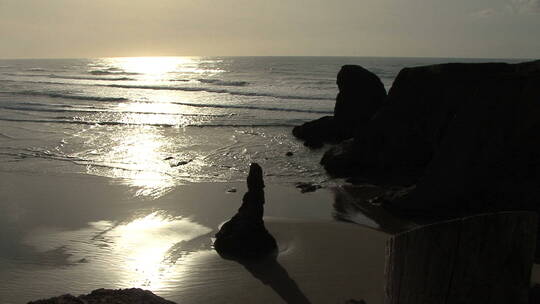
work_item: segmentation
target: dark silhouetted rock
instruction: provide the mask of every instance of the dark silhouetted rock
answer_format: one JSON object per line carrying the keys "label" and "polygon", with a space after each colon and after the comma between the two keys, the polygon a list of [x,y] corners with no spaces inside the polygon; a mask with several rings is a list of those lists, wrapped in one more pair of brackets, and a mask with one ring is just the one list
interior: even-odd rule
{"label": "dark silhouetted rock", "polygon": [[326,116],[293,128],[293,135],[296,137],[305,141],[305,145],[311,148],[319,148],[323,146],[323,143],[337,143],[354,136],[358,129],[370,120],[382,104],[387,95],[384,86],[378,77],[374,74],[359,66],[353,65],[345,65],[340,70],[337,77],[337,84],[339,89],[334,110],[334,116]]}
{"label": "dark silhouetted rock", "polygon": [[363,300],[359,300],[351,299],[347,301],[346,300],[345,304],[365,304],[367,303]]}
{"label": "dark silhouetted rock", "polygon": [[262,168],[257,163],[251,163],[250,170],[247,180],[248,190],[243,198],[243,202],[237,213],[227,222],[223,224],[216,236],[214,247],[219,254],[224,257],[234,259],[248,259],[259,258],[267,256],[276,251],[277,247],[276,241],[265,228],[263,219],[265,198],[264,197],[264,185]]}
{"label": "dark silhouetted rock", "polygon": [[300,182],[296,184],[296,188],[300,189],[301,193],[313,192],[321,188],[322,188],[322,186],[317,184],[301,182]]}
{"label": "dark silhouetted rock", "polygon": [[529,303],[532,304],[540,304],[540,284],[536,284],[532,287],[531,287],[529,295]]}
{"label": "dark silhouetted rock", "polygon": [[341,135],[345,138],[350,138],[354,136],[357,128],[368,122],[379,109],[387,95],[386,91],[383,84],[375,74],[357,65],[346,65],[342,67],[337,76],[337,83],[339,90],[334,110],[334,118]]}
{"label": "dark silhouetted rock", "polygon": [[[425,170],[439,152],[447,151],[449,156],[454,154],[448,150],[447,146],[472,151],[474,146],[472,135],[486,138],[493,135],[500,144],[507,144],[512,137],[517,140],[518,133],[512,134],[511,130],[523,132],[516,128],[521,116],[529,121],[522,121],[523,127],[530,127],[538,116],[534,117],[539,104],[534,101],[538,98],[538,78],[540,61],[521,64],[490,63],[482,64],[447,64],[403,69],[396,79],[383,106],[376,115],[355,137],[353,146],[337,147],[326,154],[321,162],[330,174],[338,176],[361,175],[377,175],[381,177],[402,176],[410,182],[415,183],[425,174]],[[452,135],[459,130],[466,136]]]}
{"label": "dark silhouetted rock", "polygon": [[301,139],[305,141],[305,145],[309,147],[322,147],[324,142],[339,142],[339,140],[333,140],[340,137],[334,121],[334,116],[325,116],[316,120],[304,123],[303,125],[294,127],[292,132],[294,136]]}
{"label": "dark silhouetted rock", "polygon": [[89,294],[76,297],[68,294],[48,299],[30,302],[27,304],[175,304],[174,302],[166,300],[156,295],[149,291],[136,288],[129,289],[120,289],[116,290],[106,289],[98,289],[93,291]]}
{"label": "dark silhouetted rock", "polygon": [[287,155],[289,157],[294,155],[292,151],[291,153],[290,151],[286,153],[286,157]]}
{"label": "dark silhouetted rock", "polygon": [[185,165],[191,162],[192,161],[193,161],[191,158],[190,160],[180,161],[174,164],[169,165],[172,167],[177,167]]}
{"label": "dark silhouetted rock", "polygon": [[498,63],[464,64],[453,63],[403,69],[395,80],[384,105],[377,114],[354,138],[354,142],[332,149],[326,153],[321,162],[330,174],[340,176],[362,176],[371,181],[384,184],[417,185],[410,193],[387,204],[389,209],[406,214],[421,216],[454,216],[479,212],[505,210],[540,210],[540,61],[515,64]]}

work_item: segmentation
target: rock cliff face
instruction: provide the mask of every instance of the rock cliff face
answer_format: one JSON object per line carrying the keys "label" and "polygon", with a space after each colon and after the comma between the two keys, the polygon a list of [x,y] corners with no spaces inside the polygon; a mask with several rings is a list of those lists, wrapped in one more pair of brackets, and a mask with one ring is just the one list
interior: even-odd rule
{"label": "rock cliff face", "polygon": [[345,65],[340,70],[337,77],[337,84],[339,89],[334,110],[334,116],[326,116],[316,120],[304,124],[293,129],[293,135],[305,141],[305,145],[314,148],[320,147],[325,143],[337,143],[349,138],[353,137],[357,129],[361,128],[365,123],[369,121],[379,108],[386,97],[386,91],[383,84],[377,76],[369,71],[357,65]]}
{"label": "rock cliff face", "polygon": [[393,204],[395,208],[414,212],[447,214],[496,209],[531,209],[540,210],[540,113],[540,60],[518,64],[493,63],[479,64],[446,64],[402,69],[396,79],[382,108],[368,124],[358,132],[353,141],[330,150],[326,153],[321,162],[330,174],[341,176],[361,176],[380,183],[416,185],[415,191]]}

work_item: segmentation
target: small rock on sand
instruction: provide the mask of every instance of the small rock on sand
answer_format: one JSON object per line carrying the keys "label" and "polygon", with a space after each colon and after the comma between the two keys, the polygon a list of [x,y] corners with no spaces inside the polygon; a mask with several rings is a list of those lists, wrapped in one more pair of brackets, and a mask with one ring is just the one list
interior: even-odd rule
{"label": "small rock on sand", "polygon": [[297,183],[296,184],[296,188],[300,189],[300,190],[302,193],[313,192],[321,188],[322,188],[322,186],[317,184],[301,182]]}
{"label": "small rock on sand", "polygon": [[30,302],[27,304],[104,304],[108,303],[121,304],[175,304],[175,302],[166,300],[156,295],[149,291],[136,288],[132,288],[130,289],[120,289],[116,290],[108,289],[97,289],[86,295],[82,295],[78,297],[68,294],[57,297]]}

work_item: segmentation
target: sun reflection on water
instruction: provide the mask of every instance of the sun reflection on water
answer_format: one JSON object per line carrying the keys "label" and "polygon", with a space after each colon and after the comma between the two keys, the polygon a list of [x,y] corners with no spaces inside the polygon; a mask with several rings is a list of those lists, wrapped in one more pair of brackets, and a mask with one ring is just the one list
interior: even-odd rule
{"label": "sun reflection on water", "polygon": [[[170,259],[170,254],[178,244],[195,240],[208,234],[212,229],[196,223],[187,218],[171,216],[164,211],[156,211],[130,220],[117,222],[106,220],[89,222],[87,227],[76,230],[65,230],[58,228],[41,228],[33,231],[24,239],[24,244],[33,247],[38,253],[39,263],[46,265],[58,267],[53,270],[47,268],[46,273],[51,273],[66,286],[76,289],[80,281],[73,282],[68,280],[74,277],[87,283],[80,287],[87,291],[87,284],[94,284],[95,288],[107,286],[118,288],[130,288],[135,287],[149,289],[155,291],[169,288],[176,283],[172,280],[181,273],[191,271],[189,266],[176,259]],[[32,275],[38,276],[44,273],[38,271]],[[196,247],[193,252],[197,252]]]}
{"label": "sun reflection on water", "polygon": [[[111,177],[136,188],[136,195],[158,197],[166,193],[192,172],[196,172],[202,165],[197,155],[187,155],[178,147],[174,147],[172,141],[179,143],[181,139],[172,139],[170,129],[181,128],[192,125],[200,125],[223,114],[223,110],[201,109],[183,105],[192,101],[177,102],[179,98],[190,98],[192,92],[183,92],[178,95],[176,91],[160,90],[140,90],[134,89],[125,91],[126,101],[113,105],[113,111],[92,116],[92,121],[110,121],[115,126],[104,130],[101,136],[94,154],[83,156],[94,161],[88,164],[87,173]],[[133,75],[138,85],[153,87],[176,86],[170,82],[180,80],[195,83],[189,85],[197,85],[199,78],[223,72],[215,66],[215,62],[198,57],[125,57],[125,58],[102,58],[96,65],[104,69],[104,73]]]}
{"label": "sun reflection on water", "polygon": [[131,74],[140,75],[141,80],[158,81],[168,80],[170,77],[169,73],[187,73],[191,74],[214,73],[212,74],[223,72],[219,69],[207,69],[200,64],[204,62],[200,57],[120,57],[118,58],[106,58],[104,63],[109,66]]}
{"label": "sun reflection on water", "polygon": [[108,131],[106,134],[107,138],[103,139],[104,146],[94,153],[105,166],[99,166],[91,165],[87,166],[87,172],[91,174],[102,175],[118,178],[121,182],[136,188],[136,196],[152,196],[157,197],[162,195],[172,189],[176,184],[174,178],[170,173],[171,167],[164,159],[167,157],[170,143],[157,127],[149,126],[138,126],[136,127],[127,127],[112,133]]}
{"label": "sun reflection on water", "polygon": [[175,244],[182,241],[186,241],[207,233],[211,231],[211,229],[192,222],[187,219],[169,217],[162,213],[158,212],[154,212],[144,217],[136,219],[128,223],[116,227],[106,234],[106,237],[110,238],[114,241],[113,254],[119,257],[123,260],[123,267],[128,275],[125,282],[127,286],[150,288],[154,290],[162,288],[169,269],[172,265],[168,265],[165,260],[166,254],[171,247]]}

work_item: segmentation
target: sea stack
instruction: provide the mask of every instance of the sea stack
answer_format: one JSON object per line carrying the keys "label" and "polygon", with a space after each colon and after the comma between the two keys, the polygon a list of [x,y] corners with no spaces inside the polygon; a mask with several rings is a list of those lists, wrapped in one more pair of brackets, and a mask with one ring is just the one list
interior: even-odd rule
{"label": "sea stack", "polygon": [[265,228],[263,219],[265,198],[264,197],[264,185],[262,168],[257,163],[251,163],[247,182],[248,191],[244,195],[242,204],[238,211],[229,221],[224,224],[216,235],[216,240],[214,243],[215,250],[222,256],[226,258],[237,259],[248,259],[261,258],[275,252],[277,248],[276,242],[272,235]]}
{"label": "sea stack", "polygon": [[[372,120],[357,133],[352,141],[342,143],[326,152],[321,162],[330,175],[343,177],[353,176],[372,184],[399,186],[405,186],[410,192],[388,200],[383,206],[397,212],[425,218],[457,216],[505,210],[533,210],[540,213],[540,60],[515,64],[499,63],[453,63],[414,67],[402,69],[394,82],[383,107]],[[536,256],[540,262],[540,249]]]}
{"label": "sea stack", "polygon": [[387,95],[383,84],[377,75],[358,65],[344,65],[338,73],[336,82],[338,86],[339,90],[336,100],[334,111],[334,116],[325,116],[316,120],[304,123],[303,125],[297,126],[292,131],[294,136],[305,141],[305,145],[311,148],[319,148],[325,143],[337,143],[355,136],[357,130],[367,123],[378,110],[383,103]]}

